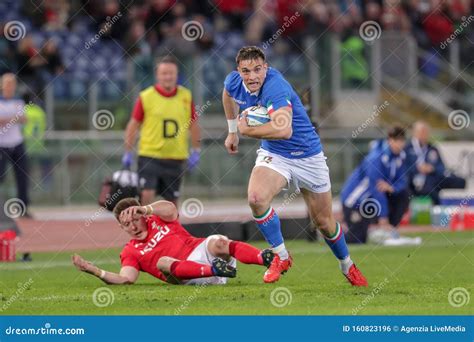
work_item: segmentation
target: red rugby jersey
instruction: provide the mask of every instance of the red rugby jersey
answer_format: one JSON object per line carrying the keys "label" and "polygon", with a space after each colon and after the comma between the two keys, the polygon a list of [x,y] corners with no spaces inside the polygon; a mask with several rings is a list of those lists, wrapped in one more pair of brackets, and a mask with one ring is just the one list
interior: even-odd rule
{"label": "red rugby jersey", "polygon": [[197,238],[193,236],[182,226],[178,220],[170,222],[165,222],[159,216],[153,215],[146,218],[148,234],[144,240],[133,239],[128,242],[123,249],[120,255],[122,267],[127,266],[131,266],[139,270],[150,274],[166,282],[166,277],[156,266],[159,259],[165,256],[174,258],[180,260],[185,260],[191,253],[205,238]]}

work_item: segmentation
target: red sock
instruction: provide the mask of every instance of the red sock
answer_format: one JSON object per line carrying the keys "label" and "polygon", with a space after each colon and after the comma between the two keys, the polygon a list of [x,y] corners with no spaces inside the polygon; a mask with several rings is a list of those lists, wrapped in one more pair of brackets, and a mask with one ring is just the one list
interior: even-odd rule
{"label": "red sock", "polygon": [[234,257],[241,262],[247,264],[252,264],[263,265],[263,260],[261,256],[261,251],[255,247],[251,245],[244,242],[238,241],[231,241],[229,245],[229,254]]}
{"label": "red sock", "polygon": [[180,279],[192,279],[197,278],[210,277],[214,275],[211,266],[198,263],[193,261],[184,260],[182,261],[176,261],[171,264],[170,270],[172,275]]}

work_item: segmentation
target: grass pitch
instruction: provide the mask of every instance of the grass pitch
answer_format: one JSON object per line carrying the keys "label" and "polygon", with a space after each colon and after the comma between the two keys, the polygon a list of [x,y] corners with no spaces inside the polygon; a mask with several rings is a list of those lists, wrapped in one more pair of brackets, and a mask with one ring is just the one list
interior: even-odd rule
{"label": "grass pitch", "polygon": [[[70,262],[70,253],[33,253],[34,261],[29,263],[0,263],[0,315],[71,315],[75,314],[100,315],[177,315],[353,315],[411,315],[428,314],[465,315],[474,313],[474,301],[469,298],[474,288],[474,232],[444,232],[415,234],[424,237],[422,246],[398,247],[386,247],[371,245],[350,247],[351,256],[369,280],[369,288],[351,288],[339,271],[338,264],[326,244],[301,241],[286,242],[294,258],[294,267],[275,284],[262,284],[264,268],[238,264],[238,277],[229,281],[228,285],[200,287],[168,285],[145,274],[141,274],[137,284],[129,286],[108,286],[92,276],[78,272]],[[119,270],[119,249],[79,252],[83,257],[94,262],[102,268],[115,272]],[[452,305],[448,296],[450,292]]]}

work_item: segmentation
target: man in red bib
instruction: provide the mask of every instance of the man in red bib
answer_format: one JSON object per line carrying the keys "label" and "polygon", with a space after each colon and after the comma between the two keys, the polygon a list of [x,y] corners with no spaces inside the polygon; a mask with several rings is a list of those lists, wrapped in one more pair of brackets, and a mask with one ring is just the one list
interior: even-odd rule
{"label": "man in red bib", "polygon": [[136,282],[140,271],[146,272],[166,282],[176,284],[225,284],[228,278],[236,277],[236,260],[248,264],[256,264],[268,267],[271,263],[274,256],[272,251],[268,249],[261,251],[245,242],[233,241],[222,235],[212,235],[206,238],[198,238],[191,235],[178,221],[178,212],[176,206],[171,202],[162,200],[143,207],[135,198],[125,198],[118,203],[114,209],[114,214],[121,226],[132,238],[123,249],[120,255],[122,268],[119,273],[109,272],[101,269],[76,254],[72,258],[73,264],[80,270],[98,277],[108,284],[132,284]]}

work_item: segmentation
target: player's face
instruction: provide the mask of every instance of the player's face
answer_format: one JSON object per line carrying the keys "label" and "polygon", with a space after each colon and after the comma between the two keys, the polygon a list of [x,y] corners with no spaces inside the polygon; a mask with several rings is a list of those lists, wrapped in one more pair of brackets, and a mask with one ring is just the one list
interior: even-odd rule
{"label": "player's face", "polygon": [[405,140],[403,139],[395,139],[389,138],[388,141],[390,148],[392,152],[393,153],[397,155],[401,153],[405,146]]}
{"label": "player's face", "polygon": [[261,88],[266,77],[268,66],[261,58],[250,60],[244,60],[240,61],[237,69],[239,73],[242,78],[245,85],[252,93],[257,91]]}
{"label": "player's face", "polygon": [[430,131],[428,127],[424,126],[422,127],[421,127],[414,132],[415,137],[423,144],[427,144],[429,140],[430,136]]}
{"label": "player's face", "polygon": [[120,221],[120,224],[123,230],[127,233],[133,238],[135,239],[142,240],[146,238],[148,234],[145,218],[143,217],[137,217],[139,218],[135,218],[130,221],[123,221],[125,222]]}
{"label": "player's face", "polygon": [[169,91],[173,90],[176,87],[178,78],[178,68],[176,64],[172,63],[160,63],[157,68],[156,73],[156,77],[159,84],[164,88]]}
{"label": "player's face", "polygon": [[2,78],[2,88],[3,96],[7,98],[13,97],[15,93],[16,87],[16,82],[15,78],[11,75],[6,74]]}

